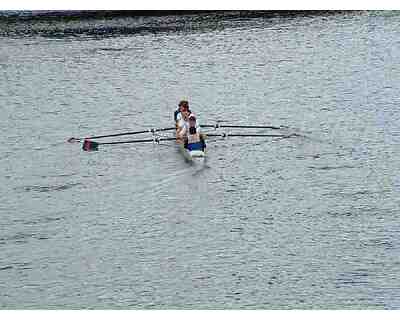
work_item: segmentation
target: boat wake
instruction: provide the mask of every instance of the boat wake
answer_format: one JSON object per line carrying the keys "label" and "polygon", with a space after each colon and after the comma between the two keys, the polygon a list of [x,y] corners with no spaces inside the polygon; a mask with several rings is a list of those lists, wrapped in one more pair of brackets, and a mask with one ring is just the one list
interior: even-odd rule
{"label": "boat wake", "polygon": [[193,177],[198,177],[204,172],[208,169],[212,168],[207,164],[205,159],[200,161],[194,161],[188,164],[187,168],[183,168],[177,172],[173,173],[162,179],[153,182],[140,189],[136,190],[135,193],[140,194],[151,192],[155,196],[159,195],[165,191],[168,186],[177,184],[178,180],[183,180],[190,175]]}

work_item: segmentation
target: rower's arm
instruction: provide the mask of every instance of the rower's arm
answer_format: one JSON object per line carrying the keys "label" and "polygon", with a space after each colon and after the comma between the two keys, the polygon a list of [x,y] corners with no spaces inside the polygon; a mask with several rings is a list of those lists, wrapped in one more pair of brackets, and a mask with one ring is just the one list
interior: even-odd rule
{"label": "rower's arm", "polygon": [[184,126],[179,126],[178,124],[177,134],[177,138],[183,139],[186,135],[186,127]]}

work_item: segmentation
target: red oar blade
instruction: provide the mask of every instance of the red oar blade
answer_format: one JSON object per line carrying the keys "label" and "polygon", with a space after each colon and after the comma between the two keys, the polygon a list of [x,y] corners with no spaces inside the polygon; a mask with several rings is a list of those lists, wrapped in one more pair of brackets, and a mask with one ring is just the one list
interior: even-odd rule
{"label": "red oar blade", "polygon": [[98,149],[99,143],[85,139],[83,143],[82,149],[85,151],[98,151]]}

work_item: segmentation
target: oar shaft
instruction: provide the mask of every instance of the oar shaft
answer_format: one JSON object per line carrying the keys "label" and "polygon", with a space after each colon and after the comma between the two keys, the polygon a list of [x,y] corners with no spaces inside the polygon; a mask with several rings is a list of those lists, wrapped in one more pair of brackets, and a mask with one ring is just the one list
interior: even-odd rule
{"label": "oar shaft", "polygon": [[289,135],[270,134],[233,134],[223,133],[221,134],[206,134],[207,137],[289,137]]}
{"label": "oar shaft", "polygon": [[100,144],[101,145],[110,145],[123,144],[132,143],[151,142],[155,142],[159,143],[161,141],[165,141],[176,140],[176,138],[156,138],[154,139],[141,139],[121,141],[109,142],[98,142],[87,139],[85,139],[83,143],[82,148],[84,151],[97,151]]}
{"label": "oar shaft", "polygon": [[152,133],[156,132],[172,130],[176,129],[175,127],[172,127],[168,128],[164,128],[152,129],[137,131],[127,132],[114,134],[95,136],[88,137],[85,139],[96,139],[108,137],[115,137],[119,136],[130,135],[146,133]]}
{"label": "oar shaft", "polygon": [[273,129],[277,130],[282,129],[281,127],[271,126],[262,126],[244,125],[219,125],[221,124],[211,125],[206,124],[204,125],[200,125],[201,127],[206,128],[236,128],[255,129]]}
{"label": "oar shaft", "polygon": [[115,137],[119,136],[128,135],[138,134],[150,132],[147,130],[142,130],[144,131],[140,131],[128,132],[115,134],[103,135],[87,137],[86,139],[96,139],[108,137]]}
{"label": "oar shaft", "polygon": [[98,142],[98,145],[113,145],[120,144],[135,143],[152,142],[169,141],[176,140],[176,138],[160,138],[156,139],[145,139],[137,140],[139,139],[131,140],[122,141],[110,142]]}

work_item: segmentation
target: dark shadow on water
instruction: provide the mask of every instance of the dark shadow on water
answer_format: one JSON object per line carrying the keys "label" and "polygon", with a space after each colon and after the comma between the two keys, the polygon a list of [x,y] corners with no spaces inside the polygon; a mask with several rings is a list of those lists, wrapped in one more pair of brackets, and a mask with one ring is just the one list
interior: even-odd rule
{"label": "dark shadow on water", "polygon": [[25,186],[22,188],[16,188],[17,190],[20,189],[23,191],[28,192],[45,192],[62,191],[81,185],[81,183],[66,183],[68,184],[58,185],[41,186],[37,185]]}
{"label": "dark shadow on water", "polygon": [[269,17],[286,17],[303,16],[330,15],[353,12],[346,10],[36,10],[32,11],[26,10],[19,10],[9,11],[0,11],[0,19],[17,20],[22,20],[26,21],[33,20],[56,20],[105,19],[109,19],[121,17],[157,17],[172,16],[211,15],[235,18],[239,17],[246,18]]}
{"label": "dark shadow on water", "polygon": [[305,18],[316,16],[326,16],[351,13],[347,11],[295,11],[291,10],[273,11],[209,11],[205,10],[195,11],[128,11],[105,11],[0,11],[0,36],[9,37],[32,37],[39,36],[51,38],[84,38],[89,37],[93,39],[120,36],[183,32],[193,33],[239,27],[243,21],[256,18],[267,23],[280,23],[289,19]]}

